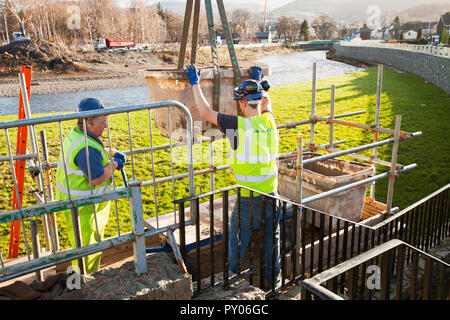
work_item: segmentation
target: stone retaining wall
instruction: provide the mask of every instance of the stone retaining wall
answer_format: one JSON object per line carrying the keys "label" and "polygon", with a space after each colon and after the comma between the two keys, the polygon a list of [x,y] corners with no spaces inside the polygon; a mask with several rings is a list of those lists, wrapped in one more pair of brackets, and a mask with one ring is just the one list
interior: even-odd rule
{"label": "stone retaining wall", "polygon": [[426,53],[388,48],[349,46],[342,46],[336,43],[334,47],[337,57],[341,56],[353,59],[375,63],[385,64],[417,75],[432,83],[450,95],[450,58],[435,55]]}

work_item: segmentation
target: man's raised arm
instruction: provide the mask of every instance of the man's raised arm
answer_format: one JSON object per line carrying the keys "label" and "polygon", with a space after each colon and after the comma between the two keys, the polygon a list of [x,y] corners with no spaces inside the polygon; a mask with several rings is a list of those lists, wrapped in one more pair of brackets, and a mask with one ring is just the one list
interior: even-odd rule
{"label": "man's raised arm", "polygon": [[194,96],[196,104],[202,118],[216,125],[217,125],[217,118],[218,112],[214,111],[209,104],[204,96],[199,83],[199,74],[196,68],[193,64],[186,67],[185,71],[188,77],[190,83],[193,89]]}

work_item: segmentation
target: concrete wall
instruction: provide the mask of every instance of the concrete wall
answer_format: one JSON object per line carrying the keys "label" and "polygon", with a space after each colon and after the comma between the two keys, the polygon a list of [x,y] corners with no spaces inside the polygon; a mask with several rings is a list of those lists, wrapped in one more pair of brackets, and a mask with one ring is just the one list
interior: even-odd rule
{"label": "concrete wall", "polygon": [[450,58],[426,53],[387,48],[347,46],[342,46],[335,43],[336,56],[340,56],[365,61],[389,65],[398,68],[407,72],[415,74],[434,84],[445,91],[446,93],[450,94]]}

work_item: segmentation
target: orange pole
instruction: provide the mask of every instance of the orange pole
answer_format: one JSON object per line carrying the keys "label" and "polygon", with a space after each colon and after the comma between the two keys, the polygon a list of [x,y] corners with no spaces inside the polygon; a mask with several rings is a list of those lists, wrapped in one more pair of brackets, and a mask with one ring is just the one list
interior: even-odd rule
{"label": "orange pole", "polygon": [[[25,172],[25,160],[15,160],[15,173],[17,181],[17,191],[15,185],[13,191],[13,197],[12,210],[15,210],[19,208],[19,201],[22,206]],[[10,238],[9,254],[8,258],[14,258],[18,257],[19,249],[21,221],[16,220],[11,223]],[[17,138],[16,155],[22,155],[26,154],[26,147],[28,134],[28,130],[27,126],[18,128]],[[21,71],[25,76],[26,87],[27,87],[28,100],[30,100],[31,72],[31,67],[26,65],[21,65]],[[22,96],[22,91],[20,88],[19,106],[18,119],[26,119],[24,103]],[[17,192],[19,195],[19,199],[17,199]]]}

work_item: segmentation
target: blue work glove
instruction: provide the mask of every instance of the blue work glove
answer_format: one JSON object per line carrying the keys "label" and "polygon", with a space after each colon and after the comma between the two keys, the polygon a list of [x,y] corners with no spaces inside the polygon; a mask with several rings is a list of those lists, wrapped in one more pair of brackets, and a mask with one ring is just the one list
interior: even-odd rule
{"label": "blue work glove", "polygon": [[185,70],[184,70],[187,75],[188,78],[191,85],[192,86],[199,83],[200,75],[200,71],[197,72],[197,70],[195,64],[190,64],[192,65],[188,65]]}
{"label": "blue work glove", "polygon": [[252,79],[257,81],[261,81],[262,77],[262,71],[261,67],[257,66],[251,66],[248,71],[251,78]]}
{"label": "blue work glove", "polygon": [[117,162],[117,166],[116,170],[121,170],[123,168],[124,164],[122,160],[118,158],[116,158],[112,160]]}
{"label": "blue work glove", "polygon": [[113,159],[120,159],[124,164],[126,161],[126,155],[124,153],[117,151],[119,152],[117,152],[113,155]]}

